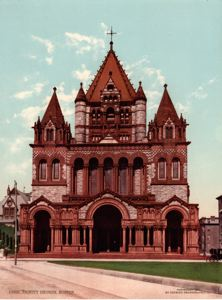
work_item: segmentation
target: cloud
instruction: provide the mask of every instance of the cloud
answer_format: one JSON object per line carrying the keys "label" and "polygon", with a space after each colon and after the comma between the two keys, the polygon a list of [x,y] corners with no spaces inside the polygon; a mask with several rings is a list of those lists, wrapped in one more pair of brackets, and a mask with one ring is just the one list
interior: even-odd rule
{"label": "cloud", "polygon": [[41,93],[45,85],[45,83],[36,83],[33,88],[34,90],[37,94]]}
{"label": "cloud", "polygon": [[179,102],[176,104],[177,112],[180,114],[188,113],[190,109],[190,103],[188,102],[185,104],[183,104]]}
{"label": "cloud", "polygon": [[191,93],[190,97],[197,99],[205,99],[208,95],[208,94],[205,90],[203,86],[199,86],[195,91]]}
{"label": "cloud", "polygon": [[[28,98],[34,95],[35,94],[39,94],[41,93],[43,89],[46,84],[47,83],[43,83],[39,82],[37,83],[33,85],[32,85],[30,90],[26,90],[18,92],[14,94],[14,98],[21,100],[27,99]],[[25,78],[27,78],[26,76]],[[27,81],[26,79],[25,81]]]}
{"label": "cloud", "polygon": [[6,167],[6,169],[7,173],[8,173],[14,176],[18,175],[22,175],[26,174],[27,171],[30,167],[31,169],[31,159],[29,159],[24,161],[16,163],[11,163],[9,162]]}
{"label": "cloud", "polygon": [[13,141],[9,146],[9,151],[12,153],[16,153],[20,151],[24,148],[24,144],[26,144],[32,141],[33,138],[27,137],[19,137],[14,140]]}
{"label": "cloud", "polygon": [[101,39],[91,36],[84,35],[74,32],[65,32],[66,42],[66,44],[76,49],[76,53],[79,54],[83,54],[92,50],[96,50],[105,48],[105,44],[103,39]]}
{"label": "cloud", "polygon": [[45,60],[46,61],[48,65],[52,65],[53,61],[53,57],[46,57]]}
{"label": "cloud", "polygon": [[44,39],[40,37],[33,35],[31,36],[33,40],[38,42],[43,45],[46,49],[48,53],[48,54],[52,54],[54,51],[55,47],[53,43],[49,40],[48,39]]}
{"label": "cloud", "polygon": [[88,80],[92,78],[92,75],[90,70],[86,68],[87,67],[83,64],[82,63],[81,68],[82,69],[78,70],[72,72],[73,77],[81,81],[87,82]]}
{"label": "cloud", "polygon": [[161,93],[159,91],[155,90],[146,90],[145,93],[147,96],[148,100],[150,100],[154,101],[155,100],[159,101],[160,97],[161,97]]}
{"label": "cloud", "polygon": [[26,127],[30,127],[34,125],[34,123],[39,115],[43,110],[43,108],[39,106],[31,106],[22,110],[20,114],[19,115],[24,121],[25,128]]}
{"label": "cloud", "polygon": [[70,94],[66,94],[65,91],[65,83],[63,82],[61,82],[57,88],[57,93],[59,101],[65,102],[70,103],[68,102],[73,102],[76,96],[78,91],[74,89],[72,90]]}
{"label": "cloud", "polygon": [[37,59],[37,56],[35,55],[29,55],[28,57],[30,58],[28,59],[35,60]]}
{"label": "cloud", "polygon": [[144,69],[144,73],[149,77],[153,79],[159,83],[160,85],[164,85],[166,81],[165,76],[163,75],[161,70],[159,69],[157,69],[153,67],[148,67]]}
{"label": "cloud", "polygon": [[140,73],[140,75],[142,70],[143,72],[144,65],[146,65],[150,63],[150,62],[147,58],[143,58],[135,62],[128,64],[126,64],[125,69],[129,77],[130,77],[135,73]]}
{"label": "cloud", "polygon": [[100,26],[104,33],[106,35],[109,29],[108,25],[106,25],[103,21],[102,23],[101,21]]}
{"label": "cloud", "polygon": [[15,94],[14,95],[15,98],[21,100],[31,97],[33,95],[33,91],[31,90],[26,90],[24,91],[18,92]]}
{"label": "cloud", "polygon": [[216,78],[211,78],[213,79],[208,80],[207,84],[210,85],[212,85],[216,80]]}

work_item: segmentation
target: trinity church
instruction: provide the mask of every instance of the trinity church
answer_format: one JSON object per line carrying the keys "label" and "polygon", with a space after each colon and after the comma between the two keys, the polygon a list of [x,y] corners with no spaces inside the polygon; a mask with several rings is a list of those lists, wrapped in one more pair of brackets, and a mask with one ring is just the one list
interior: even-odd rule
{"label": "trinity church", "polygon": [[165,83],[157,112],[149,123],[146,119],[149,102],[143,90],[142,83],[135,89],[128,78],[113,48],[113,43],[111,38],[110,48],[87,92],[81,83],[75,102],[75,136],[72,135],[70,125],[65,120],[54,88],[50,101],[43,117],[34,123],[34,141],[31,145],[33,153],[32,164],[32,202],[21,205],[20,220],[20,243],[19,254],[30,255],[34,253],[47,253],[47,255],[55,256],[103,253],[107,255],[114,253],[126,254],[163,255],[195,255],[199,253],[198,240],[198,205],[189,203],[189,187],[187,179],[187,148],[190,142],[186,138],[186,121],[182,115],[178,116]]}

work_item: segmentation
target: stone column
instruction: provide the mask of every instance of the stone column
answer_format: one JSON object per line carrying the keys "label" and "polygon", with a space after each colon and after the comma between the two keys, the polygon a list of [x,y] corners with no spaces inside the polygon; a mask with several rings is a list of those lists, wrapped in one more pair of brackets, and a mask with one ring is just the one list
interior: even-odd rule
{"label": "stone column", "polygon": [[93,229],[90,225],[89,230],[89,252],[92,253],[92,229]]}
{"label": "stone column", "polygon": [[34,250],[34,228],[35,227],[31,226],[30,231],[30,236],[31,234],[30,239],[30,250],[33,254]]}
{"label": "stone column", "polygon": [[126,252],[126,227],[122,227],[122,240],[123,242],[121,252]]}
{"label": "stone column", "polygon": [[130,164],[128,167],[129,171],[129,175],[128,186],[128,190],[129,194],[133,194],[133,166]]}
{"label": "stone column", "polygon": [[138,246],[142,246],[142,240],[141,231],[141,227],[140,226],[136,226],[135,229],[135,236],[136,234],[135,239],[135,245]]}
{"label": "stone column", "polygon": [[186,254],[187,250],[187,229],[185,226],[183,229],[183,253]]}
{"label": "stone column", "polygon": [[165,228],[163,228],[162,231],[162,242],[163,252],[165,252]]}
{"label": "stone column", "polygon": [[89,169],[88,165],[85,165],[84,168],[83,184],[84,187],[83,192],[85,195],[88,195],[89,191],[88,189],[89,185],[89,174],[88,167]]}
{"label": "stone column", "polygon": [[51,249],[49,250],[53,251],[54,249],[54,227],[51,227]]}
{"label": "stone column", "polygon": [[150,231],[149,233],[150,229],[151,228],[147,227],[147,246],[150,246],[150,240],[149,242],[150,235]]}
{"label": "stone column", "polygon": [[77,244],[77,230],[76,226],[72,226],[72,246],[76,246]]}
{"label": "stone column", "polygon": [[104,178],[103,169],[103,165],[99,165],[98,170],[99,168],[99,192],[102,192],[104,189]]}
{"label": "stone column", "polygon": [[113,190],[118,193],[119,191],[119,182],[118,169],[118,165],[114,165],[113,172],[114,170],[113,175],[114,179],[113,177],[113,184],[114,182],[113,186]]}
{"label": "stone column", "polygon": [[132,244],[132,227],[129,227],[129,246],[133,245]]}
{"label": "stone column", "polygon": [[83,244],[85,247],[86,243],[86,227],[83,227]]}
{"label": "stone column", "polygon": [[159,245],[158,236],[158,229],[154,227],[153,237],[154,239],[154,243],[153,241],[154,246],[158,246]]}
{"label": "stone column", "polygon": [[67,226],[65,227],[66,231],[66,239],[65,244],[67,247],[68,243],[68,227]]}

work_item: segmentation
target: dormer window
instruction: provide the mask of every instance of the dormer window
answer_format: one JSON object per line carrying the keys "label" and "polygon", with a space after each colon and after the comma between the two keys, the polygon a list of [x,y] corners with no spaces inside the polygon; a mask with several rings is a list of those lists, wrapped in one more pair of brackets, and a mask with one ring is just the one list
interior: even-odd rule
{"label": "dormer window", "polygon": [[46,140],[49,141],[53,141],[54,139],[54,130],[52,129],[47,129],[46,132]]}
{"label": "dormer window", "polygon": [[114,87],[114,85],[112,84],[108,84],[107,87],[108,92],[109,91],[113,91]]}
{"label": "dormer window", "polygon": [[166,126],[165,129],[165,135],[166,139],[172,139],[173,137],[173,127],[171,126]]}
{"label": "dormer window", "polygon": [[106,120],[109,122],[114,122],[115,115],[114,110],[112,107],[110,107],[107,109],[106,116]]}

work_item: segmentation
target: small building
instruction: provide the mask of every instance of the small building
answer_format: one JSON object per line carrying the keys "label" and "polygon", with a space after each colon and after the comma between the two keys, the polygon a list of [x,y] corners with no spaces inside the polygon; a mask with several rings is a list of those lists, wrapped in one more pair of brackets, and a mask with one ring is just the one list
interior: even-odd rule
{"label": "small building", "polygon": [[[11,189],[10,191],[10,187],[7,188],[7,193],[6,195],[0,203],[0,247],[7,247],[11,249],[14,247],[14,224],[15,218],[15,188]],[[31,194],[32,193],[28,193],[22,192],[17,189],[17,214],[19,218],[21,204],[27,204],[30,202]],[[19,236],[19,232],[18,230],[18,234]]]}
{"label": "small building", "polygon": [[219,218],[214,216],[210,216],[212,217],[202,217],[200,220],[200,232],[199,239],[200,247],[200,251],[205,255],[210,253],[210,249],[213,248],[219,248]]}
{"label": "small building", "polygon": [[218,201],[218,210],[219,226],[219,248],[222,248],[222,195],[216,198]]}

